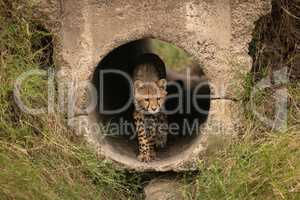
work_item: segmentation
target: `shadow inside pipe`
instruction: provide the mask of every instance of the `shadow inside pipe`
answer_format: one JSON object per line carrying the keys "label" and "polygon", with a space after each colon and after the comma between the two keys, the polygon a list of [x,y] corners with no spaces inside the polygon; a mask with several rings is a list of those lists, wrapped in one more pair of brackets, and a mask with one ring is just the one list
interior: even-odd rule
{"label": "shadow inside pipe", "polygon": [[[132,73],[134,64],[138,58],[147,53],[151,53],[161,58],[165,62],[166,55],[162,55],[153,48],[153,44],[159,42],[166,46],[161,49],[166,49],[168,44],[155,39],[142,39],[128,43],[116,48],[104,57],[98,65],[94,73],[93,82],[97,89],[98,97],[97,113],[100,122],[109,127],[105,139],[107,143],[111,145],[115,152],[132,157],[136,157],[137,151],[137,140],[135,136],[132,115],[134,108],[132,97],[130,81],[128,79]],[[167,90],[168,94],[164,109],[168,117],[169,130],[172,128],[168,137],[167,147],[159,150],[158,158],[165,159],[184,152],[201,133],[199,128],[207,119],[210,106],[210,89],[200,65],[194,63],[190,66],[184,66],[182,71],[175,70],[170,66],[166,66],[166,77],[168,81]],[[170,48],[174,48],[173,44]]]}

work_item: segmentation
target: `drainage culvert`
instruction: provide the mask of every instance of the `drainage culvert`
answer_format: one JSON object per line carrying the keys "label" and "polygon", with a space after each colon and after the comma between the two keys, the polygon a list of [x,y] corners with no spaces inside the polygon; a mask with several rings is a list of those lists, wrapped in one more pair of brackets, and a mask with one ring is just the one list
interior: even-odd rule
{"label": "drainage culvert", "polygon": [[[109,1],[105,2],[87,1],[72,1],[68,0],[57,4],[53,1],[39,4],[38,13],[48,16],[51,22],[48,26],[55,33],[54,48],[54,61],[60,70],[56,78],[58,86],[64,83],[75,85],[82,82],[86,83],[75,96],[71,90],[68,95],[77,108],[89,101],[89,96],[85,94],[88,89],[85,85],[90,85],[91,80],[94,79],[94,85],[100,89],[95,77],[97,73],[105,68],[110,69],[120,68],[121,71],[130,73],[130,58],[148,48],[134,49],[147,46],[141,45],[135,46],[134,43],[124,44],[142,38],[151,37],[158,38],[172,43],[188,52],[197,61],[202,63],[201,67],[209,81],[210,87],[205,89],[192,88],[183,90],[189,97],[193,91],[210,95],[210,101],[200,100],[202,107],[209,107],[209,114],[200,114],[192,108],[190,114],[182,113],[175,113],[169,116],[169,121],[181,122],[185,119],[195,119],[202,123],[201,133],[195,136],[170,136],[168,146],[161,155],[159,161],[147,164],[136,161],[136,144],[127,136],[104,136],[96,131],[96,127],[100,125],[106,127],[107,122],[114,122],[118,123],[118,119],[124,118],[130,121],[130,109],[111,115],[102,113],[97,109],[85,110],[79,109],[73,110],[68,118],[69,123],[76,134],[83,133],[89,144],[94,147],[97,153],[120,164],[125,168],[143,171],[148,170],[164,171],[171,170],[178,171],[196,169],[197,161],[204,158],[203,154],[208,155],[213,150],[224,144],[224,138],[229,138],[237,133],[238,129],[240,108],[238,102],[231,100],[236,99],[242,85],[242,77],[250,71],[252,64],[251,58],[248,54],[248,45],[251,40],[256,20],[270,12],[271,8],[271,0],[241,1],[164,1],[160,3],[139,1]],[[121,107],[128,97],[126,86],[128,86],[123,79],[108,78],[101,78],[112,85],[103,98],[103,104],[108,108]],[[182,88],[186,87],[187,80],[182,77],[184,70],[174,70],[173,61],[177,63],[179,55],[167,59],[157,52],[151,52],[160,56],[166,66],[168,82],[177,82]],[[177,93],[178,87],[169,84],[169,96]],[[191,70],[194,82],[202,81],[195,71]],[[179,103],[171,99],[167,103],[167,107],[175,107]],[[124,85],[123,90],[119,91],[120,87],[113,81],[115,80]],[[180,62],[179,66],[187,67]],[[169,50],[164,48],[162,52],[166,52]],[[184,101],[182,105],[187,105]]]}
{"label": "drainage culvert", "polygon": [[[104,127],[101,132],[102,136],[102,140],[101,148],[107,156],[118,162],[134,168],[151,169],[163,169],[178,164],[187,159],[194,149],[193,146],[198,142],[197,138],[201,137],[201,124],[205,123],[209,113],[210,103],[210,90],[204,74],[201,69],[200,65],[197,64],[183,51],[171,44],[154,39],[140,39],[120,46],[114,49],[101,60],[96,69],[93,76],[93,83],[97,89],[98,99],[97,109],[95,112],[95,117],[99,124]],[[167,78],[168,82],[167,89],[168,95],[165,104],[165,111],[168,117],[168,127],[169,133],[166,147],[158,150],[156,160],[149,163],[142,163],[137,160],[138,147],[133,124],[132,113],[134,109],[131,88],[131,76],[135,62],[148,62],[153,64],[158,67],[161,72],[161,78]],[[178,61],[170,63],[171,59],[178,59]]]}
{"label": "drainage culvert", "polygon": [[[248,44],[251,39],[255,26],[254,22],[271,10],[271,0],[241,1],[164,1],[160,3],[131,0],[133,1],[109,1],[102,3],[94,1],[64,1],[59,4],[51,1],[44,4],[39,4],[38,12],[50,18],[49,28],[55,32],[54,49],[54,60],[60,71],[56,78],[58,86],[64,83],[80,84],[83,88],[74,96],[72,90],[68,95],[77,108],[89,101],[89,96],[85,94],[88,89],[85,85],[90,85],[91,80],[94,79],[94,85],[100,89],[95,78],[97,71],[103,71],[102,67],[106,68],[122,68],[118,71],[130,72],[129,58],[132,54],[142,52],[128,43],[129,47],[123,44],[142,38],[151,37],[158,38],[172,43],[188,52],[197,61],[202,63],[201,67],[209,81],[210,87],[202,90],[203,94],[210,94],[210,104],[204,98],[202,106],[209,105],[209,114],[204,115],[197,112],[184,113],[175,113],[169,116],[170,121],[182,122],[184,118],[202,121],[200,134],[189,136],[171,136],[167,147],[161,154],[160,160],[149,164],[141,163],[136,160],[136,144],[127,136],[105,136],[98,134],[95,128],[100,125],[106,127],[106,124],[122,118],[130,120],[129,109],[113,115],[105,114],[97,109],[85,110],[79,109],[73,110],[68,118],[69,123],[76,134],[83,133],[89,144],[94,147],[96,152],[110,160],[115,161],[125,168],[143,171],[148,170],[165,171],[172,170],[176,171],[196,169],[198,159],[204,159],[203,154],[209,155],[211,151],[224,144],[223,138],[229,138],[237,133],[239,122],[238,113],[240,109],[238,102],[232,101],[237,95],[242,85],[242,77],[251,69],[252,61],[248,53]],[[127,97],[126,89],[120,91],[113,78],[100,79],[110,82],[112,88],[103,96],[103,103],[109,108],[119,107],[126,101]],[[184,70],[174,70],[170,60],[175,61],[179,56],[175,56],[169,60],[155,52],[151,52],[160,56],[166,66],[167,76],[169,83],[176,82],[185,89],[187,81],[181,78]],[[169,94],[177,94],[178,87],[169,85]],[[171,99],[166,105],[172,108],[179,103]],[[192,69],[193,81],[198,82],[200,77]],[[198,91],[198,88],[183,90],[190,97],[190,91]],[[125,81],[120,78],[118,82],[126,87]],[[125,49],[121,54],[115,49]],[[88,83],[83,86],[82,81]],[[126,52],[126,48],[132,49]],[[186,105],[185,101],[182,105]]]}

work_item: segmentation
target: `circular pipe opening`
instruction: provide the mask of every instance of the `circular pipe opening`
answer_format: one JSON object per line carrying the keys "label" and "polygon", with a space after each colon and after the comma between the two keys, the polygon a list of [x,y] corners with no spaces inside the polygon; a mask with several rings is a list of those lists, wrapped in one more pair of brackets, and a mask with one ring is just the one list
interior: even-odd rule
{"label": "circular pipe opening", "polygon": [[185,153],[201,134],[200,127],[206,120],[208,116],[210,105],[210,89],[200,65],[182,50],[172,44],[155,39],[145,38],[122,45],[116,48],[106,55],[99,63],[94,73],[93,79],[93,83],[97,89],[98,93],[97,117],[100,123],[107,127],[106,131],[105,144],[110,146],[112,150],[120,155],[129,157],[135,160],[138,153],[138,147],[137,140],[134,134],[134,129],[132,115],[134,108],[133,102],[131,98],[131,93],[130,76],[133,71],[133,64],[137,58],[144,54],[149,53],[156,55],[162,60],[164,64],[163,71],[165,72],[168,83],[167,89],[168,95],[165,104],[166,111],[168,111],[168,118],[169,130],[174,130],[169,134],[166,147],[158,150],[157,159],[166,161]]}

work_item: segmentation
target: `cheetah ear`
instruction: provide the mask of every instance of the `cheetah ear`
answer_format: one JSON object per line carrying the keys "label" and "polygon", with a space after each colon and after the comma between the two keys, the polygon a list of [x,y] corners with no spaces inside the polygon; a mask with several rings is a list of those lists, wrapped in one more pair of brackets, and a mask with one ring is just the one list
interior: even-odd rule
{"label": "cheetah ear", "polygon": [[167,83],[166,79],[161,79],[159,80],[155,83],[159,86],[158,87],[163,89],[166,90],[167,84]]}
{"label": "cheetah ear", "polygon": [[137,80],[135,81],[134,82],[134,88],[139,88],[143,86],[143,82],[141,80]]}

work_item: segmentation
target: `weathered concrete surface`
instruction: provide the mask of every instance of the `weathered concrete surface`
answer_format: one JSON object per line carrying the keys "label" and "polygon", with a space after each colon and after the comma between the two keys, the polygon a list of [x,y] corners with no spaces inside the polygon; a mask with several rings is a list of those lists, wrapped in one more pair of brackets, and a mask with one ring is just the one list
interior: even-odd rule
{"label": "weathered concrete surface", "polygon": [[145,200],[184,200],[183,193],[181,190],[183,189],[181,184],[178,182],[174,180],[166,179],[154,179],[150,181],[150,182],[144,189],[145,196]]}
{"label": "weathered concrete surface", "polygon": [[[118,0],[109,1],[103,0],[87,0],[79,1],[67,0],[54,2],[53,0],[43,0],[44,3],[50,3],[57,6],[49,10],[44,7],[40,11],[46,15],[57,15],[55,19],[49,18],[53,21],[60,21],[59,25],[54,28],[56,35],[55,61],[61,70],[58,80],[59,83],[74,81],[73,84],[91,80],[96,66],[105,55],[115,48],[130,41],[146,37],[154,37],[174,44],[184,49],[203,65],[203,69],[212,87],[212,95],[219,100],[212,100],[210,111],[207,122],[202,129],[202,134],[195,138],[191,144],[175,154],[164,159],[147,164],[136,161],[134,152],[126,150],[128,144],[124,142],[112,142],[103,137],[94,134],[93,124],[99,123],[95,113],[90,113],[77,109],[69,122],[78,133],[85,134],[87,139],[101,155],[117,163],[120,167],[142,171],[152,170],[159,171],[165,171],[172,170],[177,171],[195,169],[196,161],[203,151],[209,149],[208,135],[233,135],[238,122],[238,108],[236,102],[227,99],[233,99],[241,86],[239,77],[249,71],[252,62],[247,52],[248,46],[254,26],[254,22],[271,10],[271,0],[206,0],[202,1],[192,0],[170,0],[162,1],[152,0],[146,1],[130,0],[126,1]],[[81,88],[74,97],[75,104],[79,106],[85,104],[88,99],[86,95],[87,88]],[[78,127],[83,122],[87,124],[84,129]]]}

